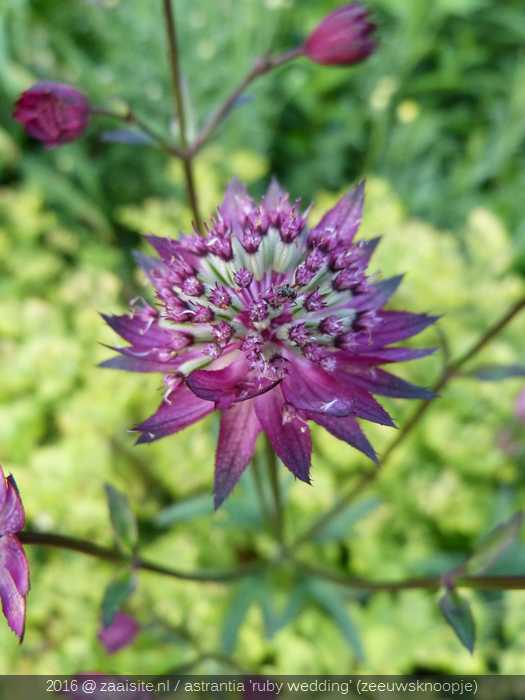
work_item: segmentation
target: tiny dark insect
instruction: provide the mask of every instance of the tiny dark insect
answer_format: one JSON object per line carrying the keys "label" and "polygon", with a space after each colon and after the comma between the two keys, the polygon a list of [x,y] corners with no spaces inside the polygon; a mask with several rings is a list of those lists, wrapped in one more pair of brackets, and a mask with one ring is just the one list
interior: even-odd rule
{"label": "tiny dark insect", "polygon": [[295,299],[297,295],[297,292],[289,285],[282,285],[284,286],[277,288],[277,292],[279,296],[288,299]]}

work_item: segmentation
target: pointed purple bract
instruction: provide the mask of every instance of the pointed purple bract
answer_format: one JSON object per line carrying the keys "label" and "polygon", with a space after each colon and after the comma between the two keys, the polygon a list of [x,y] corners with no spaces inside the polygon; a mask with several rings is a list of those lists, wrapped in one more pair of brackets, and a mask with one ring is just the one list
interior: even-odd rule
{"label": "pointed purple bract", "polygon": [[310,483],[309,473],[312,447],[310,431],[306,421],[292,405],[286,403],[279,387],[254,399],[257,416],[262,427],[266,433],[275,452],[292,473],[301,480]]}
{"label": "pointed purple bract", "polygon": [[219,507],[234,487],[246,467],[253,457],[257,437],[261,430],[261,426],[255,412],[254,399],[240,402],[227,409],[222,411],[219,436],[216,455],[215,476],[215,508]]}
{"label": "pointed purple bract", "polygon": [[26,606],[26,597],[29,590],[29,570],[27,561],[23,548],[15,534],[24,528],[25,519],[23,507],[14,479],[10,474],[6,479],[0,465],[0,597],[3,613],[7,620],[9,626],[21,641],[24,635]]}
{"label": "pointed purple bract", "polygon": [[357,418],[393,427],[394,421],[373,395],[429,400],[432,392],[414,386],[379,368],[383,365],[417,359],[429,354],[429,350],[398,347],[393,344],[413,336],[436,321],[437,317],[385,309],[402,280],[402,275],[379,281],[369,276],[368,265],[379,240],[355,241],[363,215],[364,187],[363,182],[340,200],[311,230],[300,207],[274,180],[260,202],[253,200],[239,181],[232,182],[204,238],[184,237],[177,240],[147,237],[161,258],[139,259],[155,292],[156,305],[134,302],[130,315],[105,317],[106,322],[130,344],[117,349],[120,355],[102,364],[107,367],[164,374],[164,400],[155,414],[135,428],[143,444],[177,432],[218,409],[221,416],[215,475],[215,502],[217,506],[228,496],[252,457],[258,432],[265,432],[278,456],[295,476],[309,483],[312,442],[307,421],[313,421],[375,460],[375,452],[362,431]]}

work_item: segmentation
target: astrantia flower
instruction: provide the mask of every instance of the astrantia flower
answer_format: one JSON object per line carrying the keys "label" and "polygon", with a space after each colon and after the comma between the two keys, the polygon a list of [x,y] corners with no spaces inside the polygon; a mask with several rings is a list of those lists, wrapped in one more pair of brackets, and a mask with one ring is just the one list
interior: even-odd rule
{"label": "astrantia flower", "polygon": [[156,306],[136,301],[129,315],[104,317],[108,324],[130,344],[117,349],[120,355],[105,362],[103,366],[141,372],[161,372],[164,376],[165,393],[157,413],[135,428],[140,432],[139,443],[147,443],[179,431],[218,409],[220,413],[220,429],[216,456],[215,502],[218,507],[235,485],[254,453],[257,436],[264,431],[280,459],[297,478],[310,483],[311,441],[308,421],[313,421],[375,460],[375,453],[358,424],[360,418],[392,427],[392,419],[372,395],[428,399],[432,393],[407,383],[378,366],[418,358],[430,352],[391,345],[415,335],[435,321],[436,317],[383,309],[401,281],[401,276],[377,282],[367,275],[367,267],[378,240],[353,242],[362,217],[364,186],[360,186],[344,197],[310,230],[301,211],[274,182],[258,205],[238,182],[232,182],[205,237],[187,236],[177,240],[147,236],[159,258],[139,256],[139,260],[156,293]]}
{"label": "astrantia flower", "polygon": [[0,597],[3,612],[7,620],[9,626],[22,641],[25,624],[26,598],[29,588],[29,570],[27,561],[23,548],[15,534],[23,529],[25,520],[24,511],[14,478],[10,474],[6,479],[0,465]]}
{"label": "astrantia flower", "polygon": [[48,81],[38,83],[21,94],[14,108],[13,117],[24,126],[27,133],[34,138],[44,143],[48,149],[77,139],[81,136],[87,127],[90,114],[90,105],[86,96],[70,85]]}
{"label": "astrantia flower", "polygon": [[358,3],[351,3],[336,10],[323,19],[307,39],[303,47],[305,55],[313,61],[320,64],[344,66],[354,64],[362,61],[372,54],[376,47],[376,42],[373,35],[377,26],[370,19],[367,9]]}

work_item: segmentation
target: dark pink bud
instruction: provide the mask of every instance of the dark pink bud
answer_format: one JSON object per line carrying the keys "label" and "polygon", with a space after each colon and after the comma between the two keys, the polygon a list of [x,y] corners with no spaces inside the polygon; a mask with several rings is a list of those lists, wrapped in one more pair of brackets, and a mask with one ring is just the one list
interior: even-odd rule
{"label": "dark pink bud", "polygon": [[370,21],[367,9],[358,3],[352,3],[337,10],[325,17],[307,39],[303,47],[305,55],[314,62],[325,65],[337,65],[341,66],[350,65],[363,61],[374,51],[376,44],[372,35],[376,27],[374,23]]}
{"label": "dark pink bud", "polygon": [[73,87],[66,84],[50,82],[41,82],[22,93],[15,105],[13,113],[14,119],[21,123],[29,135],[45,144],[48,149],[77,139],[81,136],[87,127],[90,113],[90,105],[88,99],[80,92]]}

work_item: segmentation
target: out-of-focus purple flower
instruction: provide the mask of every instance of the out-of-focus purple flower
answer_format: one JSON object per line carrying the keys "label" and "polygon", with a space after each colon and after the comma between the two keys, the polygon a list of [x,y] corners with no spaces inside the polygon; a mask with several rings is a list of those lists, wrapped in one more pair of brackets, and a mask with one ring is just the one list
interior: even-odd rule
{"label": "out-of-focus purple flower", "polygon": [[260,203],[256,203],[236,180],[232,182],[205,237],[189,236],[178,239],[146,237],[160,257],[137,256],[156,293],[157,306],[136,302],[129,315],[104,317],[107,323],[130,344],[101,366],[131,371],[163,373],[165,388],[164,398],[157,412],[134,429],[140,433],[138,443],[148,443],[181,430],[217,409],[221,418],[215,468],[215,503],[217,508],[229,494],[253,456],[258,435],[265,431],[277,455],[297,478],[309,483],[312,446],[308,421],[313,421],[375,460],[375,452],[362,431],[357,418],[392,427],[393,420],[372,394],[401,398],[430,399],[434,394],[400,379],[379,366],[424,357],[432,350],[407,349],[393,344],[415,335],[436,321],[438,317],[384,309],[401,282],[401,276],[377,281],[367,275],[367,266],[379,240],[353,242],[362,218],[364,184],[347,194],[310,230],[300,209],[274,181]]}
{"label": "out-of-focus purple flower", "polygon": [[134,618],[122,612],[117,612],[111,624],[101,629],[98,635],[99,639],[109,654],[115,653],[123,648],[132,644],[140,629],[139,625]]}
{"label": "out-of-focus purple flower", "polygon": [[370,20],[368,10],[358,3],[352,3],[342,7],[325,17],[309,36],[303,47],[305,55],[313,61],[320,64],[345,66],[360,62],[367,58],[376,48],[376,44],[373,34],[377,26]]}
{"label": "out-of-focus purple flower", "polygon": [[25,519],[24,510],[14,478],[11,474],[6,478],[0,465],[0,598],[2,605],[2,609],[9,626],[22,642],[24,633],[26,608],[26,597],[29,590],[29,569],[24,550],[16,535],[24,527]]}
{"label": "out-of-focus purple flower", "polygon": [[523,389],[518,396],[516,400],[515,407],[515,415],[520,421],[525,422],[525,389]]}
{"label": "out-of-focus purple flower", "polygon": [[522,452],[522,446],[516,434],[516,431],[511,428],[504,428],[496,435],[496,445],[507,457],[516,457]]}
{"label": "out-of-focus purple flower", "polygon": [[13,117],[24,126],[26,131],[29,135],[45,144],[46,148],[51,148],[78,139],[83,133],[87,127],[90,113],[90,105],[87,97],[70,85],[52,82],[40,82],[21,94],[16,103],[13,113]]}

